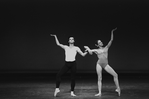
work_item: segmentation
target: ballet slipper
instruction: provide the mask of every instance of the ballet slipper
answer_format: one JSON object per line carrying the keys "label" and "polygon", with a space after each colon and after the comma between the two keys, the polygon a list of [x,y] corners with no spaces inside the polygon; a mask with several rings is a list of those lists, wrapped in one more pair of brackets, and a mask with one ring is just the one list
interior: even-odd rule
{"label": "ballet slipper", "polygon": [[120,88],[118,88],[114,91],[118,92],[119,97],[121,93],[121,92]]}
{"label": "ballet slipper", "polygon": [[95,94],[95,96],[101,96],[101,93],[97,93],[99,94]]}
{"label": "ballet slipper", "polygon": [[71,96],[76,96],[73,91],[72,93],[71,91]]}
{"label": "ballet slipper", "polygon": [[59,88],[56,88],[54,94],[55,98],[60,91]]}

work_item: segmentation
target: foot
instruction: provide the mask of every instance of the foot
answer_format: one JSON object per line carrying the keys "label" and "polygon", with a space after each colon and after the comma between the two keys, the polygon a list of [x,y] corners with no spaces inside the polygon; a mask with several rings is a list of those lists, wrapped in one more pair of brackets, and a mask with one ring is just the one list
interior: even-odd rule
{"label": "foot", "polygon": [[60,92],[59,88],[56,88],[54,94],[55,98],[57,94],[58,93]]}
{"label": "foot", "polygon": [[97,93],[99,94],[95,94],[95,96],[101,96],[101,93]]}
{"label": "foot", "polygon": [[71,96],[76,96],[73,91],[72,93],[71,91]]}
{"label": "foot", "polygon": [[121,92],[120,88],[118,88],[114,91],[118,92],[119,97],[121,93]]}

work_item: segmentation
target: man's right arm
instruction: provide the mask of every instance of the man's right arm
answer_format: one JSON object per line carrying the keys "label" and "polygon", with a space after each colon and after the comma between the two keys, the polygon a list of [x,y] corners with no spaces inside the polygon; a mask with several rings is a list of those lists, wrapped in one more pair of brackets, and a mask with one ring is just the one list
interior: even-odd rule
{"label": "man's right arm", "polygon": [[51,34],[51,36],[54,36],[55,40],[57,45],[64,49],[65,49],[65,45],[59,43],[59,41],[56,35]]}

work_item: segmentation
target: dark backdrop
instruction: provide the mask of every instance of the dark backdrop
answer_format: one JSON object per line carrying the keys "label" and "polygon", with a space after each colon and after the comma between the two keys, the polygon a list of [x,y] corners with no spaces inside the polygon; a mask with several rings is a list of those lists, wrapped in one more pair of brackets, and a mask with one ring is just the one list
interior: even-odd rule
{"label": "dark backdrop", "polygon": [[[83,52],[84,50],[83,46],[86,45],[92,48],[96,48],[95,45],[96,40],[99,39],[106,45],[109,42],[111,34],[111,30],[117,27],[117,29],[114,33],[114,40],[109,50],[109,63],[116,71],[123,72],[149,72],[149,51],[148,36],[149,28],[148,30],[149,6],[149,2],[146,0],[81,0],[10,0],[0,0],[1,14],[1,55],[0,70],[1,72],[6,71],[16,71],[20,72],[24,71],[39,72],[54,72],[59,70],[63,66],[64,62],[64,50],[56,45],[54,37],[49,36],[51,33],[57,35],[60,43],[64,44],[68,44],[68,38],[72,35],[75,39],[75,45],[80,47]],[[84,57],[78,54],[77,57],[77,63],[78,71],[83,72],[95,72],[97,58],[95,54]]]}

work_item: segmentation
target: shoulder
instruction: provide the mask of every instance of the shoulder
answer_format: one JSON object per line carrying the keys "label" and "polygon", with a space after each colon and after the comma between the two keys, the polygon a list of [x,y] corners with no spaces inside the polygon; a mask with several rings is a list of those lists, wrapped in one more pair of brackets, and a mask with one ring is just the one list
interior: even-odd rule
{"label": "shoulder", "polygon": [[68,48],[68,46],[67,45],[63,45],[64,48]]}
{"label": "shoulder", "polygon": [[64,45],[64,47],[69,47],[66,45]]}
{"label": "shoulder", "polygon": [[100,50],[98,49],[92,49],[92,51],[98,52]]}
{"label": "shoulder", "polygon": [[77,50],[79,50],[81,49],[77,46],[75,46],[73,47]]}
{"label": "shoulder", "polygon": [[109,48],[107,46],[103,48],[104,51],[108,51]]}

